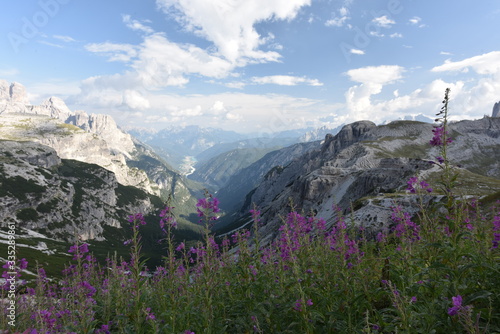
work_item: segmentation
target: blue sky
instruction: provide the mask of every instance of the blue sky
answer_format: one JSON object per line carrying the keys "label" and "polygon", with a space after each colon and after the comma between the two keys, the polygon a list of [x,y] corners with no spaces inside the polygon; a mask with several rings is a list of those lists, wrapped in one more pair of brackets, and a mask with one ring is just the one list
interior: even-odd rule
{"label": "blue sky", "polygon": [[490,113],[494,102],[500,101],[500,2],[495,0],[467,1],[393,0],[115,0],[27,0],[4,2],[0,17],[0,78],[21,83],[26,86],[31,102],[35,105],[51,95],[63,98],[71,109],[112,115],[121,126],[161,129],[166,127],[193,124],[243,132],[273,132],[296,128],[327,125],[332,126],[363,119],[379,122],[422,113],[431,116],[437,111],[446,87],[451,87],[451,113],[455,119],[478,118]]}

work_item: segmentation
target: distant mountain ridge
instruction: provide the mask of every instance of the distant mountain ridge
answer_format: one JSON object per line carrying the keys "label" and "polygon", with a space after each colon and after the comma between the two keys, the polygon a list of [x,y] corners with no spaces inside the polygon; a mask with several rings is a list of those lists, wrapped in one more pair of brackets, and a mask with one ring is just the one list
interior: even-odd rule
{"label": "distant mountain ridge", "polygon": [[[307,150],[284,165],[275,165],[247,195],[239,214],[242,218],[255,204],[262,212],[261,228],[259,234],[268,241],[275,237],[281,222],[279,217],[285,216],[290,209],[290,203],[294,204],[295,209],[306,213],[313,212],[329,222],[334,221],[337,214],[334,205],[346,210],[353,205],[356,209],[353,214],[358,222],[367,228],[379,229],[390,222],[392,200],[384,200],[398,197],[403,204],[413,199],[405,194],[408,179],[412,176],[418,175],[432,178],[440,169],[431,163],[439,153],[438,148],[429,145],[429,141],[432,136],[433,125],[415,121],[395,121],[385,125],[377,126],[368,120],[345,125],[337,135],[327,135],[323,143]],[[463,175],[460,184],[460,188],[464,195],[484,195],[500,191],[500,118],[486,117],[480,120],[449,123],[449,130],[455,140],[449,147],[448,156],[452,163],[462,166],[457,170]],[[228,189],[223,188],[219,191],[221,202],[234,196],[234,188],[228,196]],[[265,163],[263,158],[247,168],[254,170],[265,165],[267,170],[270,165]],[[287,148],[271,154],[285,154]],[[361,203],[361,198],[375,198]],[[235,187],[238,183],[232,182],[227,185]]]}

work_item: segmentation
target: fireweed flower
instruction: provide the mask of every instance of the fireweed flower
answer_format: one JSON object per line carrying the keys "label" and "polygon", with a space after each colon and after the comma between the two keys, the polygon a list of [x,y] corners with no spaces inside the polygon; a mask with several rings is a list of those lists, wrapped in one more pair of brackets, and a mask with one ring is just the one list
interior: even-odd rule
{"label": "fireweed flower", "polygon": [[299,298],[298,301],[297,299],[293,307],[294,310],[299,312],[302,311],[301,306],[302,306],[301,301]]}
{"label": "fireweed flower", "polygon": [[404,212],[400,206],[392,207],[392,214],[391,219],[397,224],[394,230],[398,238],[405,237],[407,241],[414,242],[420,239],[419,230],[420,232],[420,226],[415,223],[411,221],[411,217],[408,212]]}
{"label": "fireweed flower", "polygon": [[167,206],[160,212],[159,217],[161,217],[160,223],[159,223],[162,230],[162,231],[166,232],[164,228],[165,226],[166,225],[172,228],[177,228],[177,222],[174,217],[172,211],[175,208]]}
{"label": "fireweed flower", "polygon": [[142,213],[135,213],[137,214],[129,215],[128,218],[128,222],[136,224],[135,227],[135,228],[139,228],[139,225],[146,225],[146,223],[145,218],[144,218]]}
{"label": "fireweed flower", "polygon": [[494,234],[492,244],[492,249],[496,249],[499,247],[500,239],[500,215],[496,216],[495,216],[493,220],[493,228]]}
{"label": "fireweed flower", "polygon": [[74,257],[73,260],[83,258],[84,254],[89,252],[88,246],[89,245],[85,243],[81,245],[76,244],[70,247],[70,248],[68,251],[68,253],[74,253]]}
{"label": "fireweed flower", "polygon": [[185,249],[185,245],[184,242],[182,242],[177,246],[176,251],[180,251],[179,252]]}
{"label": "fireweed flower", "polygon": [[201,224],[204,219],[208,225],[208,221],[213,220],[217,220],[218,218],[217,213],[221,211],[218,206],[219,204],[219,200],[211,195],[207,193],[205,198],[199,199],[196,205],[197,209],[198,217],[202,217],[199,222]]}
{"label": "fireweed flower", "polygon": [[416,194],[420,188],[421,189],[424,190],[428,192],[433,192],[433,190],[426,181],[420,181],[419,183],[419,180],[417,176],[413,176],[415,177],[410,177],[410,178],[407,182],[407,191],[408,191],[413,194]]}
{"label": "fireweed flower", "polygon": [[444,126],[438,126],[432,130],[433,134],[433,138],[429,142],[431,146],[443,146],[446,141],[446,144],[449,144],[453,142],[453,138],[447,137],[448,136],[448,132],[444,130]]}
{"label": "fireweed flower", "polygon": [[451,316],[458,314],[459,310],[462,309],[462,299],[461,295],[456,295],[458,296],[452,297],[452,301],[453,307],[449,308],[448,310],[448,314]]}

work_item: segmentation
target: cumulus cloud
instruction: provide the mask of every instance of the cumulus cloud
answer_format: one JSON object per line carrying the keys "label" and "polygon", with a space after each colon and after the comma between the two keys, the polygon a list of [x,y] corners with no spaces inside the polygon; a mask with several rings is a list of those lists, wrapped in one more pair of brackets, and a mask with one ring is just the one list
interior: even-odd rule
{"label": "cumulus cloud", "polygon": [[396,23],[395,21],[389,18],[385,15],[379,17],[377,17],[372,20],[373,23],[380,27],[386,28],[390,28],[392,25]]}
{"label": "cumulus cloud", "polygon": [[262,62],[277,61],[280,56],[277,52],[259,50],[260,45],[264,43],[263,39],[255,29],[254,24],[261,21],[270,20],[291,20],[296,16],[301,7],[310,5],[311,0],[278,0],[274,1],[262,0],[245,1],[233,0],[215,0],[211,1],[201,0],[156,0],[157,6],[165,12],[170,14],[174,11],[177,21],[181,23],[185,29],[205,38],[213,43],[222,57],[233,63],[253,61]]}
{"label": "cumulus cloud", "polygon": [[453,61],[447,60],[441,65],[432,68],[432,72],[440,73],[445,75],[449,73],[454,74],[458,72],[463,73],[467,76],[469,71],[474,72],[480,76],[471,76],[466,82],[466,89],[461,92],[453,94],[457,108],[457,114],[467,118],[480,116],[486,114],[490,114],[493,103],[498,101],[500,94],[500,51],[493,51],[481,55],[475,56],[458,61]]}
{"label": "cumulus cloud", "polygon": [[404,36],[400,33],[394,33],[388,36],[392,37],[390,38],[401,38]]}
{"label": "cumulus cloud", "polygon": [[184,109],[174,111],[170,114],[175,117],[184,117],[182,118],[188,117],[192,117],[201,116],[202,114],[202,107],[199,105],[194,106],[196,107]]}
{"label": "cumulus cloud", "polygon": [[371,110],[371,96],[378,94],[381,92],[384,85],[390,84],[402,78],[403,71],[405,71],[403,67],[395,65],[384,65],[380,66],[371,66],[350,70],[346,73],[350,80],[360,83],[360,85],[356,85],[349,88],[345,94],[346,102],[346,106],[352,116],[356,118],[367,118]]}
{"label": "cumulus cloud", "polygon": [[331,26],[340,27],[344,25],[350,18],[348,15],[349,11],[346,6],[339,8],[339,12],[340,16],[337,16],[325,22],[325,25],[330,27]]}
{"label": "cumulus cloud", "polygon": [[365,51],[358,49],[354,49],[354,48],[350,50],[350,53],[353,54],[360,55],[364,55],[365,53]]}
{"label": "cumulus cloud", "polygon": [[309,79],[302,77],[291,76],[285,75],[273,75],[275,76],[253,77],[252,82],[259,84],[274,84],[288,86],[294,86],[300,84],[304,84],[312,86],[322,86],[323,84],[316,79]]}
{"label": "cumulus cloud", "polygon": [[420,17],[416,16],[415,16],[408,20],[410,25],[418,26],[418,28],[422,28],[427,26],[426,25],[421,23],[422,19]]}
{"label": "cumulus cloud", "polygon": [[416,25],[420,23],[421,22],[421,18],[417,16],[412,17],[410,20],[409,18],[409,23],[413,25]]}
{"label": "cumulus cloud", "polygon": [[126,90],[123,94],[123,103],[129,107],[129,108],[137,110],[144,110],[149,108],[150,106],[149,100],[137,91],[131,90]]}
{"label": "cumulus cloud", "polygon": [[[193,76],[221,79],[231,75],[235,68],[258,62],[278,61],[281,55],[269,49],[279,50],[283,46],[273,42],[275,36],[270,33],[265,36],[259,35],[254,27],[254,23],[266,20],[291,20],[296,16],[301,7],[309,5],[311,0],[278,0],[274,1],[262,0],[255,1],[219,0],[215,1],[195,0],[157,0],[158,7],[167,13],[174,11],[177,18],[184,28],[210,41],[214,45],[203,48],[187,43],[175,43],[168,39],[164,33],[156,32],[143,22],[134,19],[129,15],[122,15],[123,22],[129,29],[143,33],[143,42],[137,45],[107,42],[86,44],[87,51],[107,57],[108,61],[125,63],[129,67],[122,73],[92,77],[82,82],[80,101],[91,101],[105,90],[116,98],[106,97],[104,104],[108,104],[114,101],[119,104],[123,102],[123,97],[120,91],[126,89],[137,91],[145,90],[149,91],[161,89],[170,86],[184,87]],[[301,78],[294,82],[312,85],[322,85],[318,81]],[[227,84],[237,88],[244,87],[242,83]],[[269,51],[263,51],[259,48],[266,43]]]}
{"label": "cumulus cloud", "polygon": [[375,84],[384,85],[395,81],[402,78],[402,73],[404,72],[404,68],[400,66],[396,65],[384,65],[380,66],[370,66],[356,69],[352,69],[346,72],[346,73],[352,81],[358,82],[364,84]]}

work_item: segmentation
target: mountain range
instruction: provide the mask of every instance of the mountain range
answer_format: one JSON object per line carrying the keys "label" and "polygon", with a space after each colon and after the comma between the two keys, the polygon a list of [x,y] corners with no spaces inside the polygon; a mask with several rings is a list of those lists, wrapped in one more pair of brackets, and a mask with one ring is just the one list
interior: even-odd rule
{"label": "mountain range", "polygon": [[[152,219],[170,197],[175,208],[180,227],[176,238],[192,239],[197,237],[196,199],[202,197],[204,187],[217,196],[224,212],[214,230],[220,234],[243,227],[250,222],[248,212],[256,205],[262,213],[259,234],[266,243],[276,237],[281,219],[291,208],[322,217],[330,224],[340,211],[349,212],[357,223],[375,231],[389,226],[391,207],[395,199],[407,206],[408,211],[416,212],[415,198],[405,191],[408,178],[418,175],[421,179],[436,180],[440,168],[434,163],[439,150],[429,144],[434,127],[426,116],[420,115],[379,125],[365,121],[329,128],[291,130],[263,138],[228,131],[195,127],[171,128],[156,132],[130,129],[126,132],[119,128],[111,116],[70,110],[62,99],[52,97],[37,105],[30,104],[24,86],[0,80],[0,218],[4,222],[14,222],[19,228],[19,240],[28,248],[52,255],[76,238],[94,243],[104,253],[113,247],[123,251],[123,243],[131,233],[125,216],[140,211]],[[456,167],[461,196],[496,194],[500,189],[500,120],[496,103],[491,116],[479,120],[450,123],[449,130],[454,141],[449,147],[449,158]],[[150,229],[146,237],[151,247],[162,235],[158,227]],[[439,193],[426,195],[428,200],[439,200]]]}

